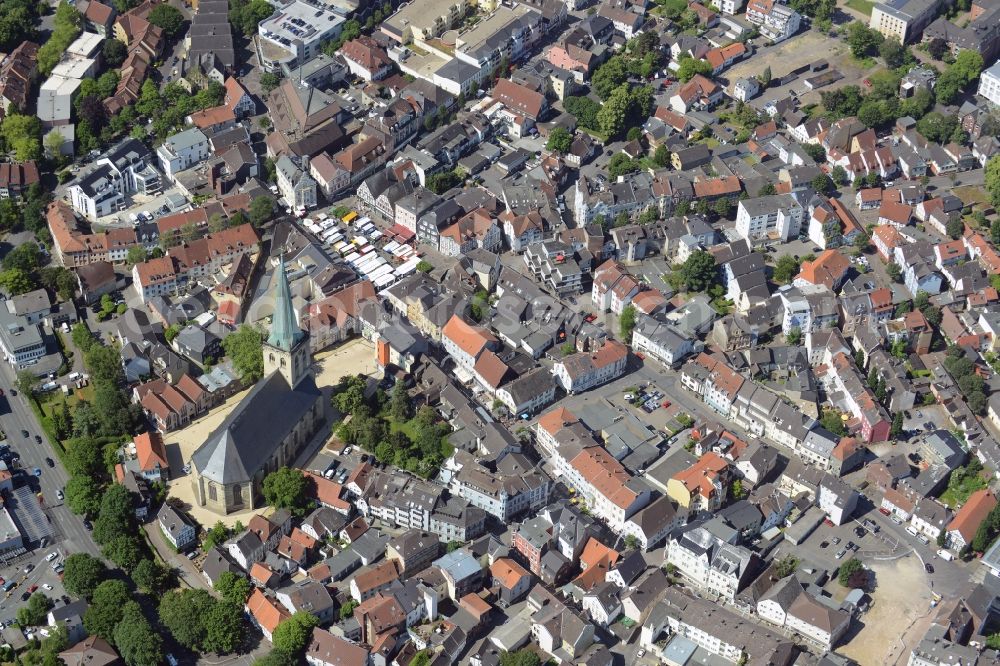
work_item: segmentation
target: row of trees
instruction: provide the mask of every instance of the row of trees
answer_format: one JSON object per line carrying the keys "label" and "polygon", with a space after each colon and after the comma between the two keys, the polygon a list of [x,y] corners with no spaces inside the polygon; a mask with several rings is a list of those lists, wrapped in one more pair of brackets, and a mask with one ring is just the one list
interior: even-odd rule
{"label": "row of trees", "polygon": [[39,49],[37,55],[38,70],[43,77],[47,77],[58,63],[67,49],[82,31],[83,17],[73,4],[67,3],[59,3],[55,12],[53,28],[49,38]]}

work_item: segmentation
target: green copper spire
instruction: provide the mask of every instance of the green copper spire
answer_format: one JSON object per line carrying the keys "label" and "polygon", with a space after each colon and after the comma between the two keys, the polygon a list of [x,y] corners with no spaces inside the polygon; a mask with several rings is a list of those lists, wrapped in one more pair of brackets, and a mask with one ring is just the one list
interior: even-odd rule
{"label": "green copper spire", "polygon": [[303,331],[299,328],[294,311],[285,265],[282,256],[275,279],[274,310],[270,334],[267,340],[268,345],[289,352],[304,336]]}

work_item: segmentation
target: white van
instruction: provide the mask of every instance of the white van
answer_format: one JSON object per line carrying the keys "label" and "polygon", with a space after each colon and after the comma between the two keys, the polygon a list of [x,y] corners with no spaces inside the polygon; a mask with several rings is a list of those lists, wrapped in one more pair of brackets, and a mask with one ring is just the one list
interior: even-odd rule
{"label": "white van", "polygon": [[939,549],[936,554],[942,559],[946,561],[951,561],[954,559],[954,555],[950,552],[944,549]]}

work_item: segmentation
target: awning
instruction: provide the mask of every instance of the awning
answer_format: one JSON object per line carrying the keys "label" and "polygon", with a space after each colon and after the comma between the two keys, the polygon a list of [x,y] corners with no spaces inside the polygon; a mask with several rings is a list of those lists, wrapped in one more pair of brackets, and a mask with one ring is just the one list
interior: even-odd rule
{"label": "awning", "polygon": [[396,224],[386,231],[386,234],[398,241],[403,243],[410,242],[415,237],[415,233],[402,225]]}

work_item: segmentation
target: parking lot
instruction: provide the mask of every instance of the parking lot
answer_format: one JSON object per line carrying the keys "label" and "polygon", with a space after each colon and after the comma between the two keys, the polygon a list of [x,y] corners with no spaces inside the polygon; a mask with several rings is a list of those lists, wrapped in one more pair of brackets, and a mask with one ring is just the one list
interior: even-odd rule
{"label": "parking lot", "polygon": [[0,602],[0,622],[5,626],[12,624],[17,614],[17,610],[34,592],[40,592],[54,601],[70,602],[60,578],[63,568],[63,561],[66,554],[57,546],[41,548],[20,557],[0,567],[0,588],[2,595]]}

